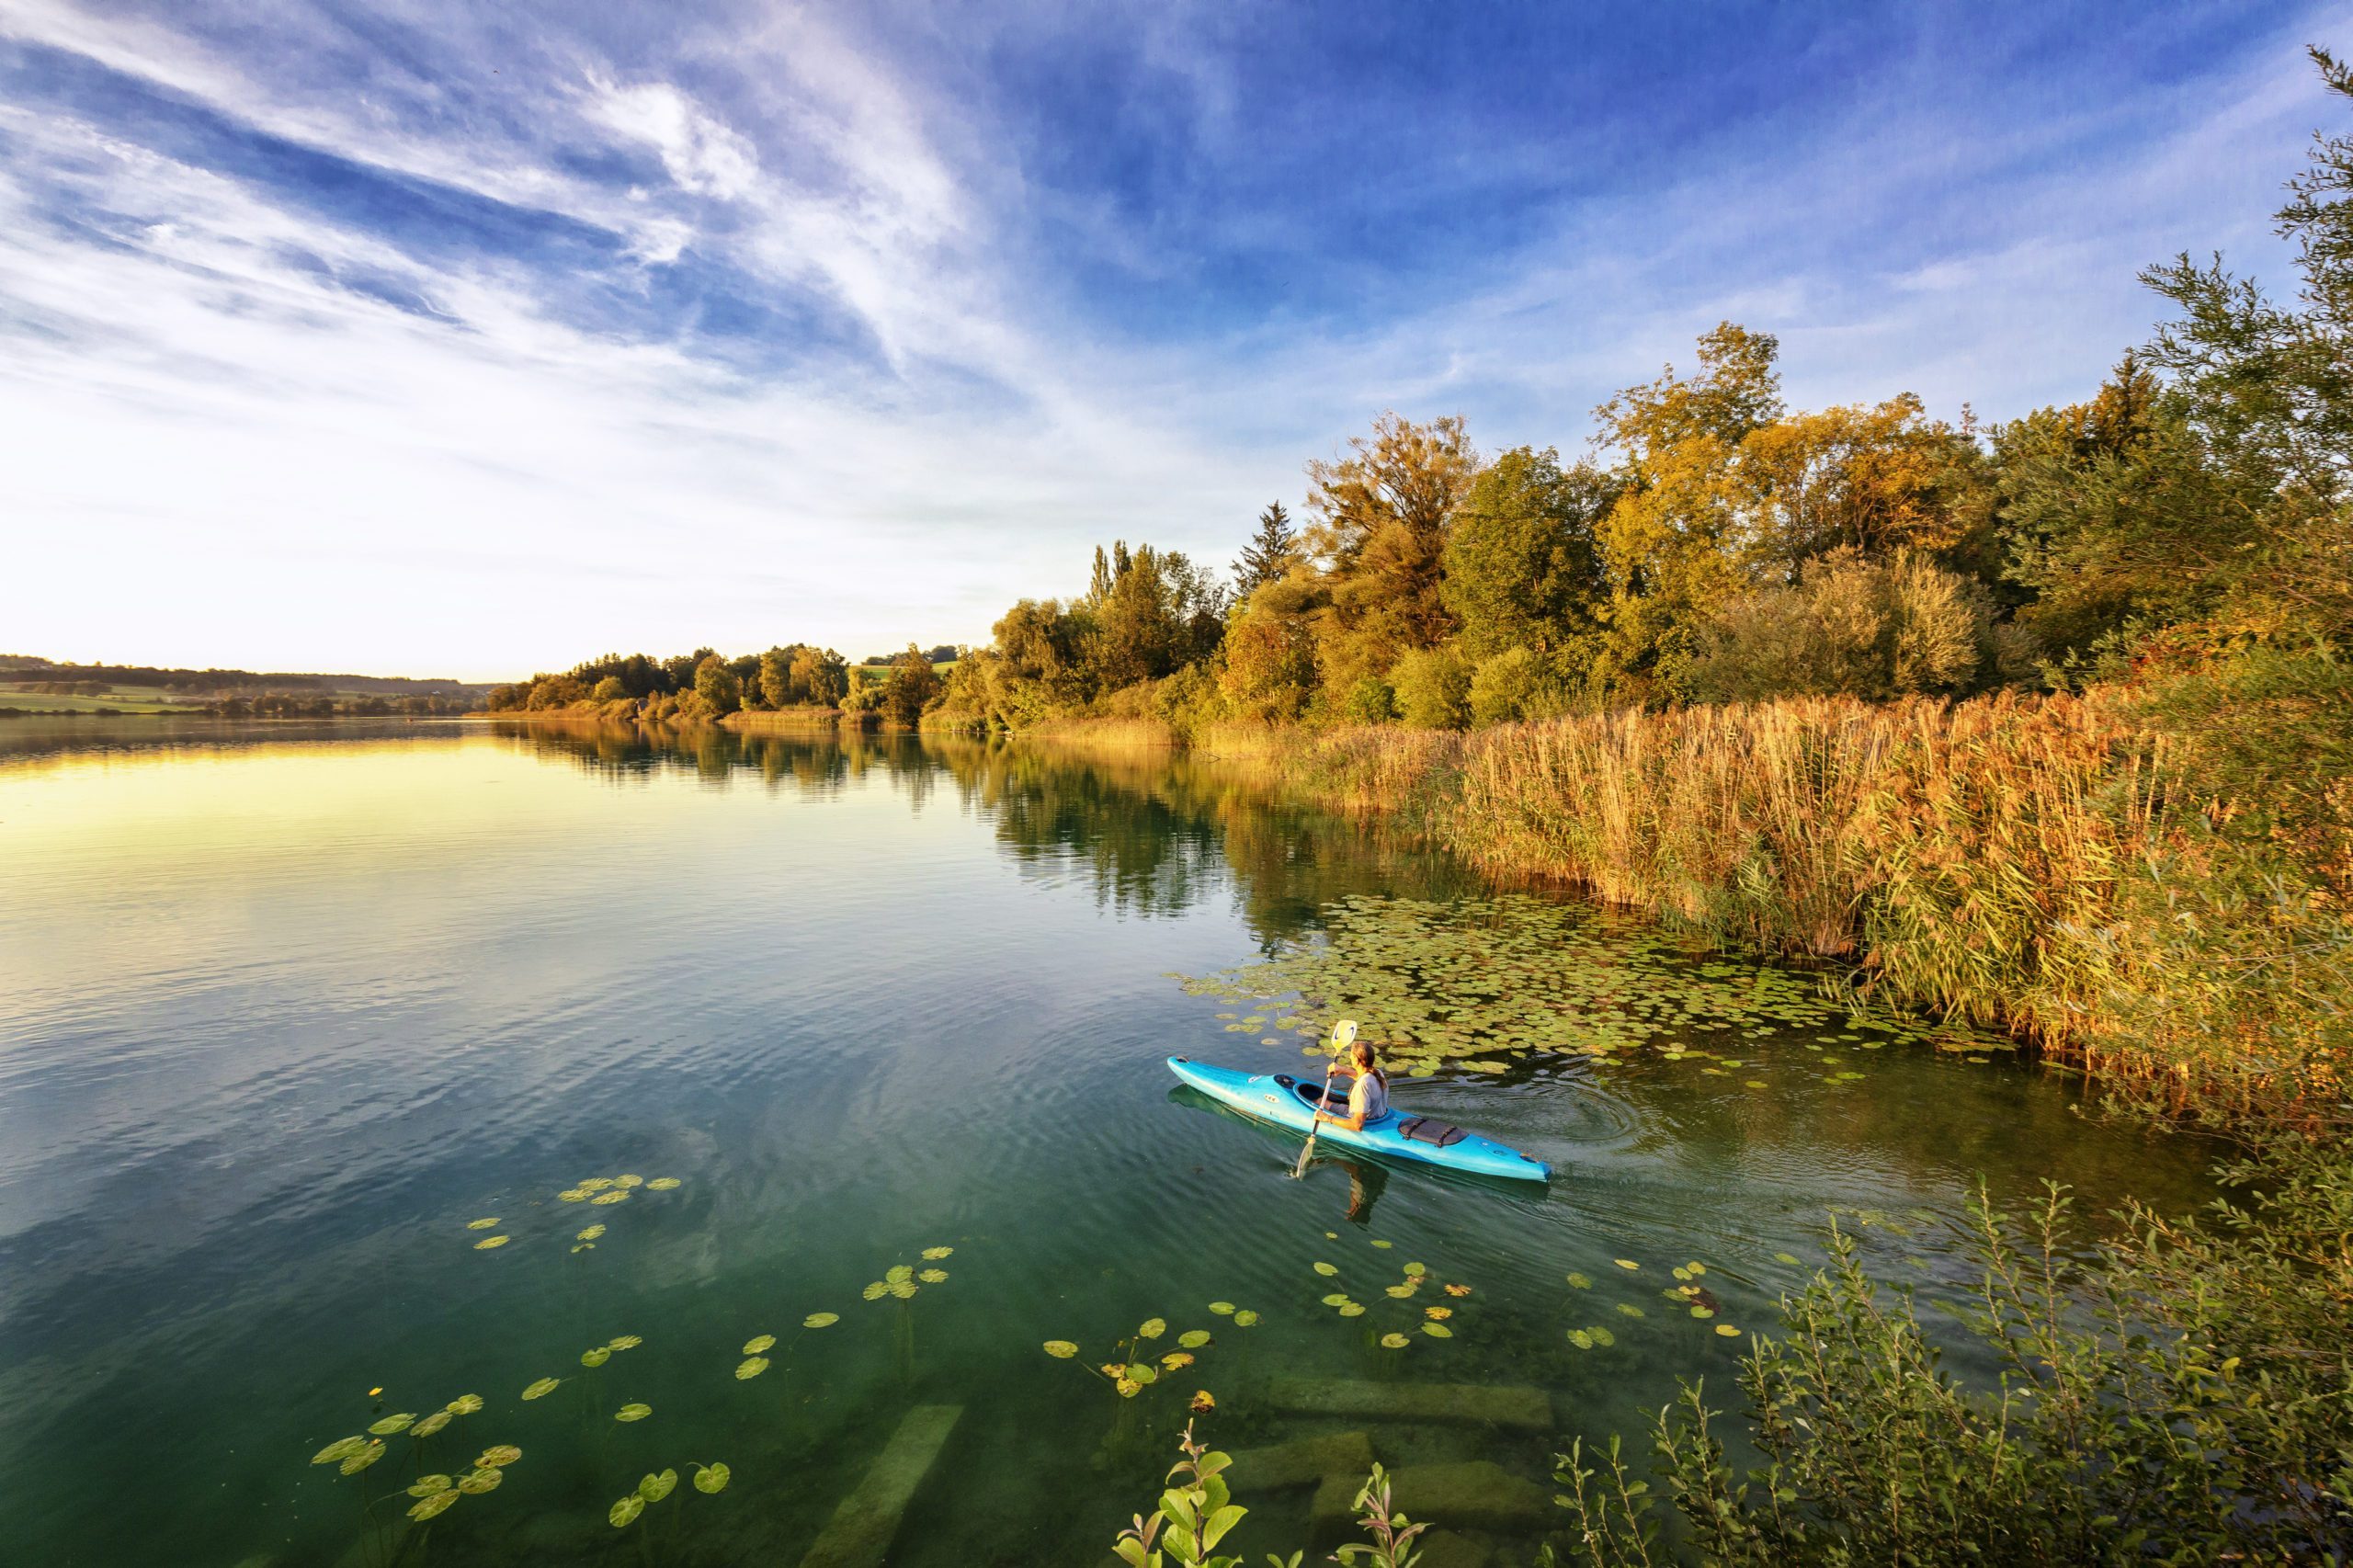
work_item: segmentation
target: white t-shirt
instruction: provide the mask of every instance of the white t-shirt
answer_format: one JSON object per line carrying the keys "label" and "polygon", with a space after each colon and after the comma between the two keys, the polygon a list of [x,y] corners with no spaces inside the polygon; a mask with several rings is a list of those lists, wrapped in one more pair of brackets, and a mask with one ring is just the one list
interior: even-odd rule
{"label": "white t-shirt", "polygon": [[1369,1072],[1356,1076],[1349,1092],[1348,1113],[1351,1118],[1361,1117],[1364,1124],[1369,1125],[1388,1112],[1388,1105],[1384,1085],[1376,1074]]}

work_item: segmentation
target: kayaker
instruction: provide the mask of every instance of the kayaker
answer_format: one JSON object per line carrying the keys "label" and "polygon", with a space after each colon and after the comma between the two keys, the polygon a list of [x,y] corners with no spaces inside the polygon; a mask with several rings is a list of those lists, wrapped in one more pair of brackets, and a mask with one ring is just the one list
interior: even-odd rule
{"label": "kayaker", "polygon": [[1360,1132],[1368,1123],[1378,1120],[1389,1112],[1386,1074],[1378,1066],[1376,1048],[1371,1040],[1360,1037],[1354,1040],[1351,1052],[1354,1069],[1348,1091],[1348,1115],[1342,1117],[1324,1111],[1316,1111],[1313,1120]]}

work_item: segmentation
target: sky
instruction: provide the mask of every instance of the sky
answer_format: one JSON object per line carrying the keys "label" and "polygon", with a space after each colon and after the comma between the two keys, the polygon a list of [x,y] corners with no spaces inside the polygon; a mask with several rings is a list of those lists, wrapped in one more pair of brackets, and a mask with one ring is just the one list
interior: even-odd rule
{"label": "sky", "polygon": [[1269,500],[1302,507],[1306,460],[1331,456],[1381,413],[1463,415],[1479,447],[1583,446],[1609,392],[1690,359],[1694,337],[1724,318],[1779,335],[1788,399],[1804,408],[1918,392],[1939,417],[1997,419],[2082,396],[2162,315],[2135,272],[2186,249],[2291,284],[2269,217],[2315,129],[2337,127],[2302,48],[2353,50],[2353,0],[2317,4],[1237,4],[1051,5],[233,0],[0,3],[0,651],[81,660],[506,679],[605,653],[823,642],[857,658],[918,642],[981,642],[1012,600],[1082,589],[1092,546],[1121,537],[1229,562]]}

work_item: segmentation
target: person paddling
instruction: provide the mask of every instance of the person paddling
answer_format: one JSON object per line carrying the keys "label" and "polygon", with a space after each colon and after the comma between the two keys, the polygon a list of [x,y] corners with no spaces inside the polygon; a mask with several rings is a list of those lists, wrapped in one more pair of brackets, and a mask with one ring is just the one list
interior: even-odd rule
{"label": "person paddling", "polygon": [[1354,1071],[1347,1096],[1348,1112],[1345,1117],[1319,1109],[1313,1119],[1317,1122],[1326,1122],[1351,1131],[1361,1131],[1365,1126],[1389,1114],[1386,1073],[1378,1066],[1376,1048],[1371,1040],[1358,1037],[1354,1040],[1351,1052]]}

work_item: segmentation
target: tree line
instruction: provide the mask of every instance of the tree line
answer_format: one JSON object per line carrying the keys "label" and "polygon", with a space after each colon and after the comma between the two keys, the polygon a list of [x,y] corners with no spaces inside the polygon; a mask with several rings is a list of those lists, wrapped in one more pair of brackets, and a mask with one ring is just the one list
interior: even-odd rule
{"label": "tree line", "polygon": [[954,647],[908,648],[879,667],[889,672],[879,679],[866,678],[833,649],[799,642],[730,658],[707,646],[667,658],[609,653],[559,674],[539,674],[532,680],[493,687],[483,705],[490,712],[573,711],[645,722],[710,722],[737,712],[812,710],[875,714],[912,727],[938,699],[942,683],[935,666],[958,655]]}

